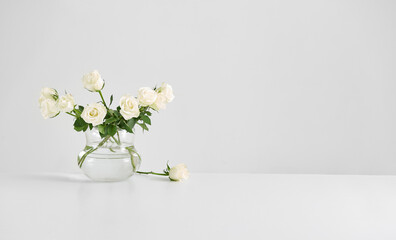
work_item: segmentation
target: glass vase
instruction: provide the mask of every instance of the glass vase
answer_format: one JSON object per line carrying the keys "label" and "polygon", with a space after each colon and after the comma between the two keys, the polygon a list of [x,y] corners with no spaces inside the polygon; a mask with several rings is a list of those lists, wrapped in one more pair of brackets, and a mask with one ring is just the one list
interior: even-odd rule
{"label": "glass vase", "polygon": [[140,154],[138,154],[134,145],[134,139],[135,135],[122,129],[118,129],[116,134],[112,136],[101,137],[98,130],[95,126],[92,130],[88,130],[85,132],[86,140],[86,146],[82,152],[78,156],[78,164],[86,176],[95,181],[121,181],[129,178],[139,169],[141,162]]}

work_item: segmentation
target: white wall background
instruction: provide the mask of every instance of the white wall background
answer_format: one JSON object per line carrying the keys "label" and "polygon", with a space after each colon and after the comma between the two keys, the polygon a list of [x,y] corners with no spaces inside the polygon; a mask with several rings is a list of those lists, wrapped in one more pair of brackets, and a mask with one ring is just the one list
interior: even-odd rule
{"label": "white wall background", "polygon": [[69,172],[78,171],[76,155],[84,146],[84,135],[72,131],[72,119],[66,115],[45,121],[40,116],[37,100],[41,87],[47,86],[71,92],[81,105],[99,100],[98,96],[82,89],[81,75],[97,68],[107,82],[103,93],[108,97],[114,92],[117,100],[124,93],[136,94],[138,88],[166,81],[173,85],[176,97],[168,109],[153,117],[153,126],[148,134],[138,134],[136,145],[143,157],[142,169],[161,170],[168,159],[172,163],[185,162],[193,172],[327,173],[354,174],[396,174],[396,1],[346,1],[286,0],[256,1],[236,0],[196,1],[191,0],[99,1],[95,0],[33,1],[1,1],[0,2],[0,88],[1,118],[0,123],[1,143],[0,171],[46,171]]}

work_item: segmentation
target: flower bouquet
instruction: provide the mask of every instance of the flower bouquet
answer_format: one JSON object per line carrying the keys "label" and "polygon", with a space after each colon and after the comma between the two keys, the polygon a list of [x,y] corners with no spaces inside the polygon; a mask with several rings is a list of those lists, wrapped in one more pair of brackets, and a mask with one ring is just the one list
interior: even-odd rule
{"label": "flower bouquet", "polygon": [[98,71],[94,71],[83,76],[82,81],[85,88],[89,91],[99,94],[100,101],[83,106],[75,104],[74,98],[69,92],[60,97],[56,89],[50,88],[42,88],[39,102],[41,113],[44,119],[53,118],[57,116],[61,113],[66,113],[74,118],[74,129],[79,132],[85,132],[86,136],[86,145],[84,149],[78,156],[78,165],[88,177],[94,180],[101,181],[117,181],[127,179],[135,173],[168,176],[170,180],[176,181],[187,179],[190,174],[184,164],[177,165],[171,168],[167,163],[166,169],[161,173],[151,172],[142,172],[138,171],[141,162],[141,158],[134,145],[134,135],[135,127],[140,127],[143,131],[148,131],[151,124],[152,111],[157,112],[166,108],[166,105],[175,99],[172,88],[169,84],[164,83],[159,87],[150,88],[146,87],[140,88],[136,97],[129,95],[123,95],[119,101],[119,105],[114,109],[110,109],[113,102],[113,95],[111,95],[107,104],[102,93],[105,83]]}

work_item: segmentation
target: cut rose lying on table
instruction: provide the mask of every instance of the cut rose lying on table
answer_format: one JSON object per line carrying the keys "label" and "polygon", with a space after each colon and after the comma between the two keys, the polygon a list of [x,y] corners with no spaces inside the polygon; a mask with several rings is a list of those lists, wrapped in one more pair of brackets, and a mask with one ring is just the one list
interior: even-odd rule
{"label": "cut rose lying on table", "polygon": [[[94,71],[83,76],[82,81],[84,86],[88,91],[98,93],[100,97],[101,101],[89,104],[86,106],[76,105],[74,98],[71,94],[67,93],[60,97],[56,89],[50,88],[42,88],[39,102],[41,113],[44,119],[53,118],[57,116],[61,113],[65,113],[74,117],[74,129],[79,132],[81,131],[85,132],[89,128],[91,131],[96,126],[101,138],[107,140],[114,137],[119,129],[123,129],[132,134],[136,125],[140,126],[144,131],[148,131],[148,125],[151,125],[151,110],[157,111],[165,109],[167,104],[171,102],[174,98],[172,87],[168,84],[164,83],[159,87],[150,88],[146,87],[140,88],[136,97],[129,95],[122,96],[116,109],[109,108],[113,102],[113,94],[110,97],[108,106],[105,101],[102,93],[105,83],[98,71]],[[137,173],[144,174],[150,174],[164,176],[168,176],[170,180],[175,181],[183,180],[189,178],[189,172],[184,164],[179,164],[171,168],[167,163],[167,168],[161,173],[136,171]],[[84,159],[79,159],[79,166],[82,166]]]}

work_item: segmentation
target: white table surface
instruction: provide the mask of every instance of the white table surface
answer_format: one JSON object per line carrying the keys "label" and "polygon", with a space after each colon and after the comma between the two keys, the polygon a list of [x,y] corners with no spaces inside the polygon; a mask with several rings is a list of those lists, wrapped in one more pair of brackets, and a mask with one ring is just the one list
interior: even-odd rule
{"label": "white table surface", "polygon": [[77,174],[52,174],[6,175],[2,174],[0,178],[0,239],[8,240],[39,239],[45,240],[70,239],[226,239],[313,239],[317,240],[336,239],[373,239],[377,240],[396,239],[396,176],[307,175],[226,174],[192,174],[190,179],[184,183],[171,182],[164,178],[153,176],[134,176],[127,181],[114,183],[98,183],[89,181],[85,176]]}

